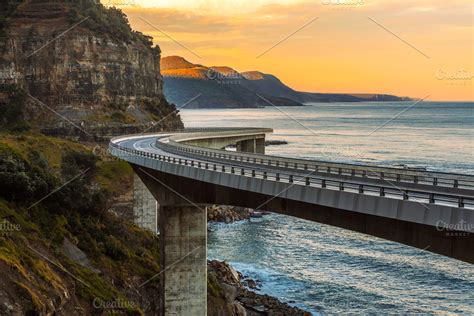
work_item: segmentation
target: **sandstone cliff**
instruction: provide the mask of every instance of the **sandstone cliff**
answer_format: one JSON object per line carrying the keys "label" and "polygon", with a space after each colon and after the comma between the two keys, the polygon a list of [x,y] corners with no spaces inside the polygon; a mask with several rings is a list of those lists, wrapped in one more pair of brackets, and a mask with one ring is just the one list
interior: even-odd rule
{"label": "sandstone cliff", "polygon": [[125,16],[122,12],[113,8],[107,9],[94,0],[69,1],[65,0],[23,0],[9,5],[3,4],[0,8],[3,19],[1,24],[3,37],[0,42],[0,78],[2,85],[16,85],[26,92],[28,106],[25,115],[32,124],[50,133],[89,138],[97,133],[101,135],[142,131],[169,115],[166,119],[155,125],[153,130],[181,128],[182,124],[179,115],[172,113],[175,109],[174,105],[170,105],[163,96],[163,82],[160,73],[160,50],[158,46],[153,47],[151,39],[131,29]]}

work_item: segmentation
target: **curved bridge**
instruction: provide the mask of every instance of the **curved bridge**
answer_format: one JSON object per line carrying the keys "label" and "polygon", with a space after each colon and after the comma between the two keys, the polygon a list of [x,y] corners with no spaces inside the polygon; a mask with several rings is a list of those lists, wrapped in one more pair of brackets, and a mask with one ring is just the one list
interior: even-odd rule
{"label": "curved bridge", "polygon": [[[343,228],[402,243],[468,262],[474,263],[474,176],[466,175],[415,170],[277,157],[264,154],[265,134],[273,130],[258,128],[203,128],[170,133],[122,136],[110,140],[109,151],[115,156],[129,162],[160,205],[159,217],[162,248],[162,268],[166,267],[200,245],[205,248],[205,210],[199,213],[200,204],[218,204],[240,206],[277,212]],[[183,288],[176,287],[168,290],[162,300],[164,311],[171,312],[183,309],[170,297],[183,296]],[[190,313],[202,314],[202,299],[195,296],[203,289],[196,289],[184,299],[197,303],[186,309]],[[189,277],[204,276],[201,267],[197,273],[189,265],[192,260],[188,260],[188,266],[184,269]],[[194,261],[205,258],[205,249],[192,255]],[[236,145],[237,152],[222,150],[229,145]],[[168,274],[162,275],[162,287],[166,288]]]}

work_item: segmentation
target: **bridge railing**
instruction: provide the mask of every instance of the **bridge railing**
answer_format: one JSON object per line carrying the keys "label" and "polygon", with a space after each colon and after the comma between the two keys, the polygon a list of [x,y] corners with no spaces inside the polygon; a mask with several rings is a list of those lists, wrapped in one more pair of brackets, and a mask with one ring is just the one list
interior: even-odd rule
{"label": "bridge railing", "polygon": [[112,154],[126,160],[133,156],[143,157],[168,163],[219,172],[286,183],[293,185],[301,185],[356,193],[408,200],[426,204],[438,204],[463,208],[474,208],[474,197],[466,195],[437,193],[408,189],[410,190],[402,190],[394,186],[369,184],[355,181],[335,180],[329,180],[323,177],[316,176],[311,172],[305,175],[284,172],[270,172],[255,168],[239,167],[223,163],[205,162],[199,160],[182,158],[171,156],[152,153],[124,147],[114,143],[110,143],[109,149]]}
{"label": "bridge railing", "polygon": [[164,150],[196,157],[199,156],[216,159],[257,164],[288,169],[294,169],[302,171],[313,171],[319,174],[324,173],[330,175],[342,176],[354,178],[360,177],[365,178],[380,179],[388,181],[430,185],[443,187],[460,188],[474,190],[474,176],[470,176],[447,173],[410,170],[395,168],[351,164],[335,163],[324,161],[318,161],[288,158],[257,154],[234,152],[204,148],[196,146],[183,144],[170,140],[168,144],[157,141],[156,145]]}
{"label": "bridge railing", "polygon": [[[171,136],[168,145],[157,141],[157,145],[163,149],[169,151],[177,149],[181,154],[196,157],[201,156],[211,158],[215,160],[227,160],[243,162],[249,162],[274,167],[296,170],[303,172],[307,170],[320,174],[324,174],[344,178],[350,178],[354,179],[359,177],[363,178],[376,179],[405,183],[432,185],[440,187],[447,188],[474,190],[474,175],[467,175],[459,174],[396,168],[354,164],[280,157],[276,156],[218,150],[184,144],[173,140],[177,135],[177,140],[186,136],[183,134],[194,133],[208,133],[212,132],[212,135],[231,132],[244,132],[248,133],[255,132],[261,133],[270,130],[261,128],[246,128],[224,127],[208,128],[189,128],[173,132],[178,134]],[[131,138],[137,135],[130,135]]]}

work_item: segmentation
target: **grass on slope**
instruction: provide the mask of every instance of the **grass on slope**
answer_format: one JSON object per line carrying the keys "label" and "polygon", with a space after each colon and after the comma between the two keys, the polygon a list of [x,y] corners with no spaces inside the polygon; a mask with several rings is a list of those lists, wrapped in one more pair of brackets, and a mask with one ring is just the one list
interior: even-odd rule
{"label": "grass on slope", "polygon": [[[132,170],[126,163],[113,160],[105,161],[93,155],[91,149],[81,144],[35,134],[24,134],[20,135],[0,134],[0,278],[2,289],[12,302],[24,307],[25,311],[47,313],[59,307],[77,309],[92,313],[104,312],[93,308],[94,300],[130,302],[119,309],[127,314],[143,314],[141,307],[144,296],[153,301],[157,279],[142,288],[136,288],[139,284],[156,274],[159,270],[159,244],[155,236],[120,218],[108,211],[111,196],[123,194],[130,189]],[[87,254],[91,267],[83,266],[65,256],[61,249],[65,237]],[[68,183],[66,182],[90,167],[90,171]],[[51,262],[57,263],[61,268]]]}

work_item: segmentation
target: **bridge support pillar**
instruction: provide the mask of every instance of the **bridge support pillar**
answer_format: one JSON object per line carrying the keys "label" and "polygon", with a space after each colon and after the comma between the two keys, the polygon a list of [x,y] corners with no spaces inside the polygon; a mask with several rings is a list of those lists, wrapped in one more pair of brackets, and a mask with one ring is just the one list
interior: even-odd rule
{"label": "bridge support pillar", "polygon": [[205,316],[207,312],[207,249],[206,245],[207,239],[207,209],[189,205],[182,206],[167,206],[161,207],[159,220],[160,236],[160,266],[161,270],[160,279],[160,287],[161,315]]}
{"label": "bridge support pillar", "polygon": [[263,138],[258,138],[260,139],[256,139],[255,153],[260,154],[265,154],[265,139]]}
{"label": "bridge support pillar", "polygon": [[158,205],[157,201],[149,190],[135,172],[134,174],[133,183],[133,210],[134,220],[137,225],[142,228],[152,231],[153,233],[157,233],[158,225]]}
{"label": "bridge support pillar", "polygon": [[240,141],[236,143],[236,148],[238,152],[256,153],[263,154],[265,153],[265,139],[263,138],[257,138],[253,139]]}
{"label": "bridge support pillar", "polygon": [[237,147],[237,151],[240,152],[255,153],[256,146],[256,142],[255,139],[251,139],[249,140],[245,140],[237,142],[236,147]]}

